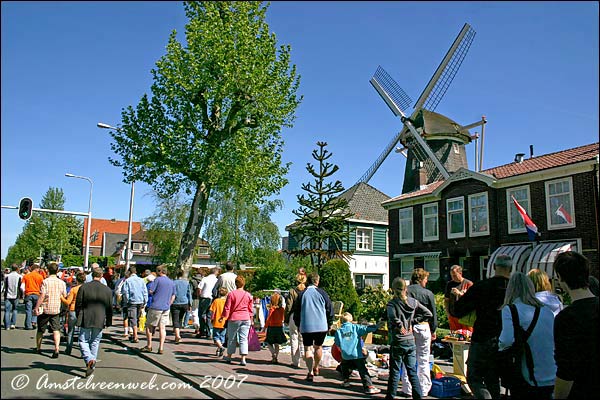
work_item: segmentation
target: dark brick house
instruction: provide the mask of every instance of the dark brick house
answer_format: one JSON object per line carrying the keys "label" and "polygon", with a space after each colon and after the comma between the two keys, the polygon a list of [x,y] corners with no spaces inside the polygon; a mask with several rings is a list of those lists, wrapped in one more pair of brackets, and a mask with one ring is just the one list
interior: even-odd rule
{"label": "dark brick house", "polygon": [[[462,168],[452,173],[448,179],[418,186],[419,190],[403,194],[382,203],[388,211],[389,235],[390,281],[397,276],[409,277],[414,267],[420,266],[447,279],[449,267],[454,264],[462,265],[468,278],[479,280],[494,273],[488,269],[488,263],[501,253],[510,254],[513,258],[513,269],[525,272],[533,268],[544,269],[552,278],[553,274],[552,262],[557,253],[571,249],[581,252],[590,260],[593,274],[598,276],[598,165],[599,143],[592,144],[526,159],[518,156],[513,163],[477,172]],[[540,235],[535,242],[530,242],[523,223],[512,200],[513,196],[525,210],[538,227]]]}

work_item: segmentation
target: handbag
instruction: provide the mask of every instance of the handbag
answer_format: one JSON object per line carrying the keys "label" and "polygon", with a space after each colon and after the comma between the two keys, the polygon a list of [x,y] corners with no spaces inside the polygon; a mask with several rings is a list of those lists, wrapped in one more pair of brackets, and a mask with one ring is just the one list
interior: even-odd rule
{"label": "handbag", "polygon": [[502,350],[498,351],[497,362],[497,368],[501,381],[501,385],[509,389],[516,387],[523,387],[530,386],[523,376],[521,369],[522,359],[524,356],[528,370],[529,378],[537,388],[537,382],[534,376],[534,366],[532,354],[530,347],[527,341],[531,334],[537,322],[540,312],[540,307],[536,307],[532,321],[526,331],[522,329],[520,325],[518,313],[515,304],[509,304],[513,324],[515,340],[512,345]]}
{"label": "handbag", "polygon": [[258,335],[254,327],[255,326],[251,326],[249,331],[248,338],[248,350],[251,351],[260,351],[261,349],[261,345],[259,340]]}
{"label": "handbag", "polygon": [[476,311],[474,310],[469,313],[465,315],[458,320],[460,324],[470,327],[473,327],[477,316],[476,315]]}

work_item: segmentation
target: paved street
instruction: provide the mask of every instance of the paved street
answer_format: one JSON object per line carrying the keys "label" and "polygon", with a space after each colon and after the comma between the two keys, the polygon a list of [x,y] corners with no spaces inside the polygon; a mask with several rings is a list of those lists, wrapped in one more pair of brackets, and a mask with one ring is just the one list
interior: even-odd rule
{"label": "paved street", "polygon": [[129,350],[105,337],[102,341],[96,371],[91,377],[85,378],[85,368],[78,347],[74,348],[71,356],[63,355],[65,345],[61,343],[61,353],[58,359],[52,359],[53,342],[50,334],[45,335],[42,346],[43,353],[39,355],[34,352],[36,330],[23,330],[24,313],[20,311],[17,325],[18,329],[12,330],[2,330],[1,337],[2,348],[1,365],[1,398],[6,399],[33,398],[149,398],[211,398],[152,363],[136,356]]}
{"label": "paved street", "polygon": [[[16,330],[2,330],[1,387],[2,398],[132,398],[260,398],[264,399],[287,398],[300,398],[305,399],[326,397],[332,399],[363,398],[383,398],[387,380],[374,378],[374,385],[383,391],[375,396],[363,394],[359,377],[352,378],[352,387],[340,388],[340,374],[333,368],[323,368],[312,384],[305,381],[306,370],[290,368],[290,355],[280,353],[280,365],[269,364],[270,354],[266,349],[249,353],[247,366],[239,366],[239,357],[235,356],[232,365],[217,359],[212,341],[194,338],[191,329],[184,329],[181,344],[175,344],[169,327],[164,355],[156,354],[159,340],[155,337],[153,354],[139,352],[145,344],[145,336],[140,335],[140,342],[135,344],[123,340],[120,317],[115,317],[113,327],[105,330],[96,371],[90,378],[85,379],[85,369],[76,345],[71,356],[63,355],[65,345],[61,343],[61,353],[58,359],[51,359],[53,346],[50,333],[46,335],[42,346],[43,354],[39,355],[34,353],[35,331],[22,330],[24,315],[21,309]],[[446,369],[452,367],[440,360],[436,360]],[[184,384],[191,385],[185,389]]]}

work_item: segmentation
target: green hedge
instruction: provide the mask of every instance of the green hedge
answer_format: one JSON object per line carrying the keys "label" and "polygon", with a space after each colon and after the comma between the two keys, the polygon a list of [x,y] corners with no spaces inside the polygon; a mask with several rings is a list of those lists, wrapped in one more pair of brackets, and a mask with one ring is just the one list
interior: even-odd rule
{"label": "green hedge", "polygon": [[338,259],[334,259],[325,263],[319,272],[320,278],[319,287],[326,291],[332,301],[342,301],[344,305],[343,311],[347,311],[356,316],[360,306],[359,297],[353,284],[348,264],[342,260]]}

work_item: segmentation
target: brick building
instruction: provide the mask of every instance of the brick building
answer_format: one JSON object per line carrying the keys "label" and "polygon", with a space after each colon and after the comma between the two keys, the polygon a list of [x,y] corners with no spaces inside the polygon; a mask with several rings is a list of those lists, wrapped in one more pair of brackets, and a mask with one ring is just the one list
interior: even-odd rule
{"label": "brick building", "polygon": [[[467,277],[476,280],[492,275],[487,265],[500,253],[513,255],[513,269],[525,272],[533,268],[542,268],[552,277],[554,273],[552,266],[554,258],[559,252],[572,249],[581,252],[590,260],[593,274],[598,275],[598,165],[599,143],[588,145],[525,159],[520,154],[513,163],[477,172],[462,168],[452,173],[448,179],[419,186],[418,190],[395,197],[382,204],[388,212],[389,234],[390,281],[397,276],[409,278],[414,267],[420,266],[447,279],[450,265],[461,264]],[[525,209],[538,228],[540,235],[535,242],[530,242],[523,223],[512,200],[513,196]]]}

